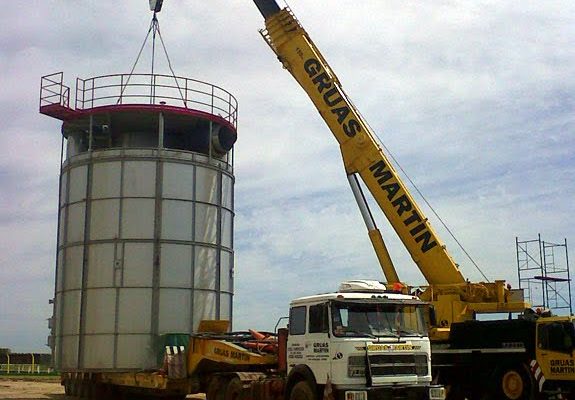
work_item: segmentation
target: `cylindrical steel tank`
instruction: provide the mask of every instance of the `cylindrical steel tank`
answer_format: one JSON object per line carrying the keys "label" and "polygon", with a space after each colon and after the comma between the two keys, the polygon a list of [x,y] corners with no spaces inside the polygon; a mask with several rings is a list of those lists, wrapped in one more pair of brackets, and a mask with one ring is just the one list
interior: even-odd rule
{"label": "cylindrical steel tank", "polygon": [[[218,87],[190,79],[156,75],[119,75],[77,80],[75,108],[70,107],[61,73],[43,78],[41,112],[63,120],[62,131],[66,148],[61,170],[57,266],[51,341],[56,367],[60,370],[137,370],[157,368],[162,335],[193,333],[202,319],[231,319],[233,288],[233,187],[234,183],[232,147],[236,139],[237,102],[230,93]],[[51,91],[44,90],[50,81],[60,83],[59,98],[45,100]]]}

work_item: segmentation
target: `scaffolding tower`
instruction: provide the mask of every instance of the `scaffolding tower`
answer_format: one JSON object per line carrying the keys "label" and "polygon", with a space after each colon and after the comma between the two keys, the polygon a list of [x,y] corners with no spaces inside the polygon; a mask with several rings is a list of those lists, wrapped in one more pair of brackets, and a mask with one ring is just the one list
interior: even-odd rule
{"label": "scaffolding tower", "polygon": [[519,287],[525,290],[526,300],[531,303],[533,307],[540,307],[555,310],[569,310],[569,314],[572,314],[571,286],[568,252],[567,239],[562,243],[553,243],[542,240],[539,233],[537,239],[520,241],[516,236],[516,245]]}

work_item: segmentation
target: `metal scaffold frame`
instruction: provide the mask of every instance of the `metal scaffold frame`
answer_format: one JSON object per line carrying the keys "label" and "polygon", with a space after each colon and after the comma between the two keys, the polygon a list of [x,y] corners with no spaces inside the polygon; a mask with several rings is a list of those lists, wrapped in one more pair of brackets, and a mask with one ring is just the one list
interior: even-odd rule
{"label": "metal scaffold frame", "polygon": [[569,310],[569,314],[573,313],[571,291],[571,284],[567,241],[566,237],[563,243],[553,243],[542,240],[539,233],[537,239],[519,241],[516,237],[516,245],[518,276],[520,288],[525,289],[526,300],[530,302],[532,306],[555,310]]}

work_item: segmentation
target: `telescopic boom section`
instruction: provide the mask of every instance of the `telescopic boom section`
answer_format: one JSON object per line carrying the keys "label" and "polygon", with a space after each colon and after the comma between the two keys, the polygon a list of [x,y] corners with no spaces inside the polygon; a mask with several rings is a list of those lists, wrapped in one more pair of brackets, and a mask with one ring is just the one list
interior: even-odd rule
{"label": "telescopic boom section", "polygon": [[311,39],[288,8],[280,9],[275,0],[253,0],[266,20],[266,28],[262,34],[279,59],[306,92],[339,143],[347,174],[358,173],[381,208],[428,282],[433,285],[454,284],[465,284],[465,279],[433,230],[427,219],[417,205],[404,184],[377,142],[374,135],[346,95],[339,81]]}
{"label": "telescopic boom section", "polygon": [[275,0],[254,0],[254,2],[257,7],[264,18],[265,19],[271,17],[275,14],[280,13],[281,9],[278,5]]}

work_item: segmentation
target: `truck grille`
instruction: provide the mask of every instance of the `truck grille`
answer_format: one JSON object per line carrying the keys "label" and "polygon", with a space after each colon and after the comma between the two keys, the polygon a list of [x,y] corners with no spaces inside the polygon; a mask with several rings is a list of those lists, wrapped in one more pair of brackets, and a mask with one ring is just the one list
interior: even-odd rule
{"label": "truck grille", "polygon": [[368,357],[372,376],[401,375],[409,375],[426,376],[428,373],[428,360],[426,354],[397,354],[389,355],[371,355]]}

